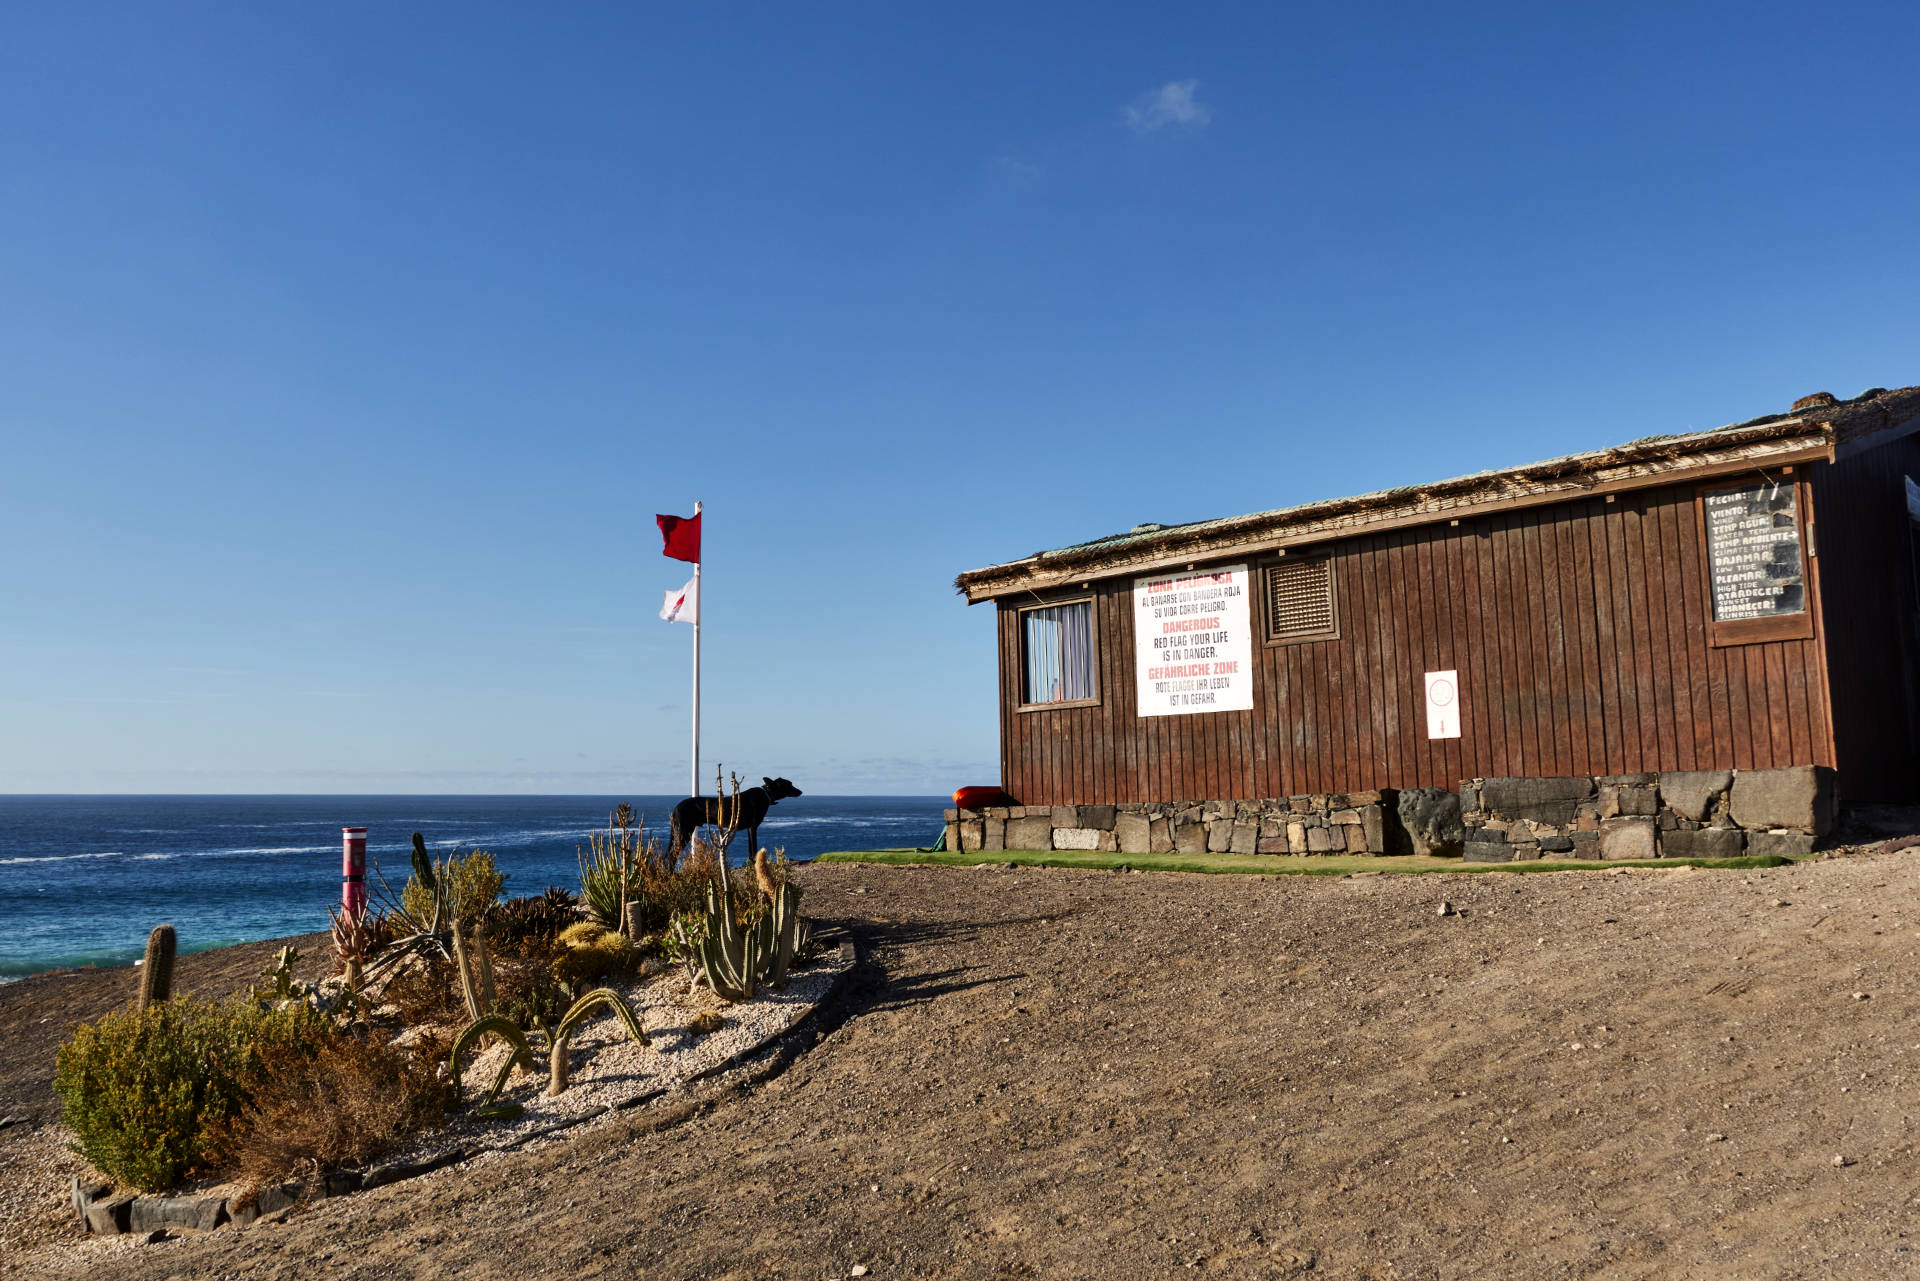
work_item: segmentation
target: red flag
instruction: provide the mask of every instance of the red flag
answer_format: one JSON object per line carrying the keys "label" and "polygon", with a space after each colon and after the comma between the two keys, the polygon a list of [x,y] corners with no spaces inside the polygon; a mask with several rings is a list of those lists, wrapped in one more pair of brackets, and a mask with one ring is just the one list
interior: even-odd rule
{"label": "red flag", "polygon": [[663,556],[696,563],[700,562],[701,516],[697,514],[687,519],[669,515],[657,515],[656,519],[664,538]]}

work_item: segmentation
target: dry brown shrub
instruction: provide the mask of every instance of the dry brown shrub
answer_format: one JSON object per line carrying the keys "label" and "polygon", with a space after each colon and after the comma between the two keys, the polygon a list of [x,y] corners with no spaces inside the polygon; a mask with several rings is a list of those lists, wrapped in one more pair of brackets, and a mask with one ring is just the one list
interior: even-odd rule
{"label": "dry brown shrub", "polygon": [[277,1048],[262,1055],[263,1083],[254,1090],[251,1102],[231,1124],[223,1145],[241,1182],[256,1188],[290,1177],[365,1165],[398,1148],[410,1135],[443,1122],[449,1091],[441,1071],[450,1045],[444,1040],[424,1038],[406,1049],[342,1033],[328,1039],[312,1054]]}
{"label": "dry brown shrub", "polygon": [[[664,929],[676,913],[704,911],[706,888],[719,880],[717,862],[720,852],[715,843],[697,837],[686,857],[675,866],[664,857],[646,859],[638,865],[638,928],[649,931]],[[774,885],[785,883],[789,867],[782,853],[770,863],[756,859],[759,868],[736,869],[729,878],[731,902],[736,913],[745,914],[762,901],[762,890],[756,883],[762,872]]]}
{"label": "dry brown shrub", "polygon": [[395,1006],[400,1020],[407,1028],[434,1025],[463,1024],[469,1020],[453,963],[442,958],[418,958],[406,964],[387,984],[379,999]]}

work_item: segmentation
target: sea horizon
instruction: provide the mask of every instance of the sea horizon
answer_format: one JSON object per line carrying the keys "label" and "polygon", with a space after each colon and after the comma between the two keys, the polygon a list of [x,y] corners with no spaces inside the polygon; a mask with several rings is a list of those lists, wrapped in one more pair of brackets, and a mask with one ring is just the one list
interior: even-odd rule
{"label": "sea horizon", "polygon": [[[162,921],[175,925],[183,953],[326,929],[328,907],[340,899],[341,827],[367,827],[370,880],[379,869],[396,892],[410,871],[411,835],[418,830],[434,851],[487,849],[507,876],[507,896],[539,893],[549,885],[577,888],[578,853],[619,803],[632,804],[648,830],[664,835],[676,794],[222,793],[0,793],[0,982],[70,966],[127,964],[140,957],[147,932]],[[806,796],[780,801],[761,824],[760,845],[805,862],[830,849],[930,845],[940,834],[947,796]],[[744,832],[732,846],[733,863],[751,857]]]}

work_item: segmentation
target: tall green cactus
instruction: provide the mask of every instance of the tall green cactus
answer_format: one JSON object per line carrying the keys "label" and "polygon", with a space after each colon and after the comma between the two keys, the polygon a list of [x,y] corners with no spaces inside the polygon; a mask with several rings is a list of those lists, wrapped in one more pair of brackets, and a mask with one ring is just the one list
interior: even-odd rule
{"label": "tall green cactus", "polygon": [[138,995],[138,1008],[144,1011],[155,1003],[168,1001],[171,994],[171,982],[177,947],[176,931],[171,924],[160,924],[151,931],[146,947]]}
{"label": "tall green cactus", "polygon": [[789,883],[780,886],[771,897],[769,918],[771,922],[774,945],[766,980],[771,987],[783,987],[796,951],[804,944],[808,930],[798,911],[801,889]]}
{"label": "tall green cactus", "polygon": [[423,836],[419,831],[412,834],[412,866],[416,877],[428,892],[432,893],[435,887],[435,874],[432,860],[427,851]]}
{"label": "tall green cactus", "polygon": [[693,943],[701,975],[715,993],[732,1002],[751,1000],[759,983],[782,986],[795,957],[811,932],[798,910],[801,891],[796,885],[782,885],[769,898],[768,909],[749,924],[736,922],[722,886],[711,884],[706,889],[703,932],[687,940]]}
{"label": "tall green cactus", "polygon": [[702,975],[714,992],[729,1001],[750,1001],[773,953],[773,928],[771,914],[764,914],[751,925],[742,925],[735,920],[725,888],[717,883],[706,886],[705,932],[698,942],[698,956]]}

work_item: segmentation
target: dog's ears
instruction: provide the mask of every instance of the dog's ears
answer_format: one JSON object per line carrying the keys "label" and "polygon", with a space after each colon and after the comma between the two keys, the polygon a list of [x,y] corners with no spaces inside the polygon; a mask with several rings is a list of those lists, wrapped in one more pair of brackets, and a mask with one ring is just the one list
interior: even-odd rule
{"label": "dog's ears", "polygon": [[775,781],[774,778],[763,776],[763,784],[769,788],[773,786]]}

